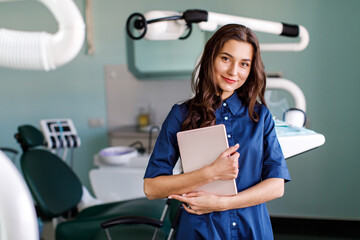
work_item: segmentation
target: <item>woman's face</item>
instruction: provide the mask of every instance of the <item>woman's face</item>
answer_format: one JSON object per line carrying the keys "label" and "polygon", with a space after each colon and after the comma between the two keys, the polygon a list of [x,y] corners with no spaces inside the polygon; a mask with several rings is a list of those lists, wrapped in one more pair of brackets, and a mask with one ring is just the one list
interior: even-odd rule
{"label": "woman's face", "polygon": [[251,44],[246,42],[239,41],[233,40],[228,40],[220,50],[218,55],[215,59],[214,64],[214,74],[215,80],[217,84],[223,91],[221,98],[224,100],[228,98],[233,94],[235,90],[241,87],[245,82],[250,72],[251,68],[253,53],[253,48]]}

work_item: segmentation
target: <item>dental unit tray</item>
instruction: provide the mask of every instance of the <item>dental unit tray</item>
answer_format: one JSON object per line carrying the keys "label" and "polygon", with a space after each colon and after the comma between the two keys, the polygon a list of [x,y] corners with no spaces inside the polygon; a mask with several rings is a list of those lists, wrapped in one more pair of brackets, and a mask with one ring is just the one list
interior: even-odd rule
{"label": "dental unit tray", "polygon": [[71,119],[45,119],[40,121],[40,126],[46,141],[46,146],[50,149],[58,149],[73,148],[77,148],[81,146],[81,142],[74,125]]}
{"label": "dental unit tray", "polygon": [[289,159],[290,158],[306,152],[321,146],[325,143],[325,136],[314,131],[307,129],[303,127],[297,127],[282,121],[275,119],[275,130],[280,144],[284,155],[285,159]]}

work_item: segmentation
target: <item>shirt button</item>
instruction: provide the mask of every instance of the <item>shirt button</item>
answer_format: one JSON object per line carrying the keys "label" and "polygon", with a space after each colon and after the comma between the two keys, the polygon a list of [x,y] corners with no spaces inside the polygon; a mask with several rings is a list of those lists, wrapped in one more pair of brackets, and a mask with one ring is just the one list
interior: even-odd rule
{"label": "shirt button", "polygon": [[229,134],[226,136],[229,138],[231,138],[231,135]]}
{"label": "shirt button", "polygon": [[228,117],[226,116],[223,118],[226,120],[228,120]]}
{"label": "shirt button", "polygon": [[233,226],[235,227],[236,226],[236,222],[233,222],[232,225]]}
{"label": "shirt button", "polygon": [[225,102],[224,101],[223,106],[226,106],[228,104]]}

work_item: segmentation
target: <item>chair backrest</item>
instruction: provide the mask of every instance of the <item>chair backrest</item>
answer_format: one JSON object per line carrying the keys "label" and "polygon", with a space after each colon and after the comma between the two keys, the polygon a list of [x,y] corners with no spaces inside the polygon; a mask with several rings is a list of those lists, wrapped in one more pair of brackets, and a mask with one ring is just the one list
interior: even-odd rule
{"label": "chair backrest", "polygon": [[35,147],[44,145],[44,137],[42,133],[36,128],[30,125],[22,125],[18,127],[18,132],[19,133],[15,134],[15,137],[20,144],[23,150],[23,151],[27,151],[29,148],[33,148]]}
{"label": "chair backrest", "polygon": [[50,218],[59,216],[75,207],[80,202],[82,195],[82,185],[78,178],[67,164],[57,156],[46,150],[30,150],[21,155],[20,164],[24,177],[41,213]]}
{"label": "chair backrest", "polygon": [[[74,208],[80,201],[82,196],[82,184],[70,167],[60,158],[56,155],[45,149],[34,149],[28,148],[22,155],[20,159],[20,165],[26,182],[33,196],[42,215],[51,218],[59,216]],[[31,129],[31,134],[34,134],[35,138],[28,138],[21,135],[20,138],[29,140],[26,144],[26,146],[37,146],[37,143],[41,142],[39,135],[40,131],[35,128],[28,128],[28,125],[25,129]],[[34,133],[36,129],[39,133]],[[19,135],[24,133],[19,131]],[[26,135],[29,132],[25,132]]]}

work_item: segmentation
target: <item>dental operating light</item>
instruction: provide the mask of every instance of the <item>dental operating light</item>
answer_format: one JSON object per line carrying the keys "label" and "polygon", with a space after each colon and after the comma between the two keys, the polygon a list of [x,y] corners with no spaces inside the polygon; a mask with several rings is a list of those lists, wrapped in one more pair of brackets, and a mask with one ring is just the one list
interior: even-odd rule
{"label": "dental operating light", "polygon": [[[81,14],[73,0],[37,0],[47,7],[54,16],[58,23],[58,30],[54,35],[46,32],[35,32],[19,31],[0,28],[0,67],[4,67],[25,70],[34,70],[47,71],[55,69],[71,61],[79,52],[83,44],[85,37],[85,25]],[[12,0],[0,0],[0,3],[6,1]]]}
{"label": "dental operating light", "polygon": [[[307,30],[303,26],[250,18],[236,16],[205,11],[203,10],[187,10],[183,13],[172,11],[150,11],[144,14],[139,13],[135,13],[129,16],[127,20],[126,27],[128,35],[133,39],[136,40],[144,38],[150,40],[169,40],[184,39],[188,37],[191,33],[193,23],[197,23],[201,30],[208,31],[215,31],[220,26],[232,23],[242,24],[250,28],[254,31],[284,36],[287,37],[300,38],[300,42],[290,43],[268,43],[260,44],[260,49],[263,51],[301,51],[305,49],[309,42],[309,35]],[[133,32],[132,29],[136,29],[136,32],[140,35],[136,36]],[[183,35],[187,30],[188,32],[184,37]]]}

